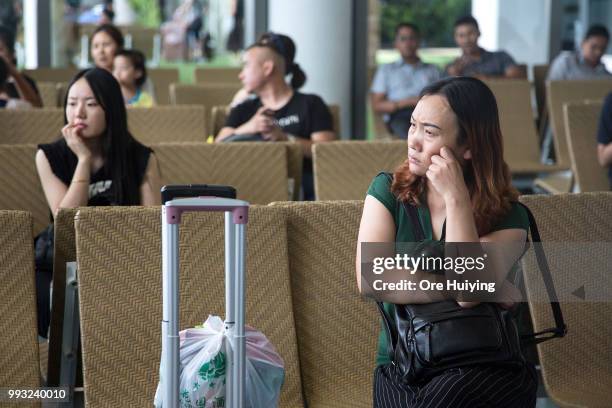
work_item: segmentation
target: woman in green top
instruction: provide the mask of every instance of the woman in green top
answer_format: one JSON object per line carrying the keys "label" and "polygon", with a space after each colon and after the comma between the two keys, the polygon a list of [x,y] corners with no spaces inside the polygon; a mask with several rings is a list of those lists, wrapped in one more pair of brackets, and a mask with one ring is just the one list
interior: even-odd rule
{"label": "woman in green top", "polygon": [[[382,173],[373,180],[366,197],[359,232],[356,267],[358,288],[363,294],[372,295],[372,290],[361,276],[361,242],[414,242],[416,236],[409,218],[399,201],[404,201],[417,207],[419,217],[426,239],[450,242],[485,242],[506,243],[508,250],[490,255],[488,261],[508,272],[522,254],[529,224],[526,212],[516,203],[519,193],[511,186],[511,175],[503,157],[502,139],[495,97],[484,83],[475,78],[455,77],[442,80],[425,88],[412,116],[408,137],[408,156],[406,161],[395,170],[392,181]],[[405,385],[400,381],[386,353],[387,337],[383,330],[379,339],[377,366],[374,375],[374,407],[386,407],[535,407],[537,380],[533,365],[529,364],[518,370],[487,366],[472,366],[450,369],[425,383]],[[395,304],[430,303],[453,296],[445,292],[394,291],[376,295],[379,300]],[[510,307],[514,304],[507,299],[517,299],[518,290],[504,282],[504,301],[499,307]],[[457,301],[463,307],[473,307],[477,302]],[[423,272],[418,271],[412,277],[424,276]]]}

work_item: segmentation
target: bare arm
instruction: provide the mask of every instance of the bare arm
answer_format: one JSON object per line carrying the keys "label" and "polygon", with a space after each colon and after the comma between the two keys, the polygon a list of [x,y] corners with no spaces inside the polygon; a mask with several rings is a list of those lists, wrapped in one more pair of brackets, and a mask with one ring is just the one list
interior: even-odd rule
{"label": "bare arm", "polygon": [[15,70],[12,76],[15,82],[16,88],[19,94],[20,98],[28,102],[35,107],[42,107],[43,105],[41,97],[37,93],[23,76],[22,74]]}
{"label": "bare arm", "polygon": [[371,97],[371,103],[373,110],[377,113],[393,113],[398,110],[410,107],[415,107],[419,100],[418,96],[407,98],[401,100],[395,101],[391,101],[387,99],[386,94],[382,93],[372,93],[370,99]]}
{"label": "bare arm", "polygon": [[140,187],[141,204],[144,206],[151,206],[160,205],[160,177],[159,166],[155,154],[151,153],[148,162],[143,181]]}
{"label": "bare arm", "polygon": [[608,167],[612,165],[612,143],[605,144],[598,143],[597,149],[597,153],[599,164],[603,167]]}
{"label": "bare arm", "polygon": [[87,205],[89,192],[90,170],[89,160],[80,160],[77,165],[70,185],[66,186],[52,171],[49,163],[43,151],[39,150],[36,155],[36,165],[40,180],[50,209],[55,217],[60,208],[75,208]]}
{"label": "bare arm", "polygon": [[[361,247],[362,243],[377,242],[395,243],[395,224],[392,216],[384,205],[378,201],[375,197],[368,195],[365,200],[359,231],[356,258],[356,278],[359,291],[363,294],[369,296],[373,294],[373,290],[362,277],[361,262],[372,262],[372,259],[362,259]],[[376,298],[383,301],[397,304],[418,303],[429,303],[447,298],[446,293],[439,291],[426,291],[416,290],[412,291],[398,291],[378,292]],[[415,282],[425,279],[432,281],[438,281],[436,276],[417,271],[413,274],[406,270],[386,270],[382,276],[389,282],[405,279]],[[382,252],[374,254],[368,254],[377,257],[395,257],[394,251]],[[362,283],[368,286],[363,288]]]}

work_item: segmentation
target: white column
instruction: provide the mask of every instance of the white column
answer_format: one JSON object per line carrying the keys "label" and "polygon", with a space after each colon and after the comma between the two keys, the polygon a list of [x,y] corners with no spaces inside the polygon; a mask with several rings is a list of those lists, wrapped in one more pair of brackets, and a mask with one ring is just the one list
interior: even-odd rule
{"label": "white column", "polygon": [[530,65],[548,63],[549,59],[549,50],[551,22],[551,0],[542,0],[538,1],[528,0],[472,0],[472,13],[479,23],[481,33],[480,44],[483,48],[490,50],[505,50],[518,62]]}
{"label": "white column", "polygon": [[352,30],[353,4],[352,0],[269,0],[268,9],[268,30],[289,35],[297,45],[296,61],[306,73],[307,82],[301,90],[306,93],[315,93],[322,97],[327,104],[336,104],[340,106],[341,134],[346,138],[350,137],[351,127],[350,113],[351,103],[352,61]]}
{"label": "white column", "polygon": [[29,69],[37,68],[38,64],[38,16],[37,12],[38,0],[24,0],[23,5],[24,44],[25,52],[25,67]]}

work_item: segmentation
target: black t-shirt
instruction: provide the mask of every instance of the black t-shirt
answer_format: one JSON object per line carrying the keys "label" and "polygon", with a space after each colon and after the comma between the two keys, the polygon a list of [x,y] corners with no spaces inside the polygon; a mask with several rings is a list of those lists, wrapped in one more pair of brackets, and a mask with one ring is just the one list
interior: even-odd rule
{"label": "black t-shirt", "polygon": [[[6,92],[9,96],[11,98],[15,98],[19,99],[20,97],[19,93],[15,84],[13,81],[11,81],[6,83]],[[24,78],[34,90],[37,95],[41,95],[40,94],[35,81],[31,78],[25,74],[21,74]]]}
{"label": "black t-shirt", "polygon": [[[612,93],[609,93],[604,102],[600,116],[597,136],[597,140],[599,144],[608,145],[606,144],[612,143]],[[610,186],[612,190],[612,165],[608,169],[608,174]]]}
{"label": "black t-shirt", "polygon": [[[64,138],[49,144],[41,144],[37,147],[43,151],[47,159],[54,174],[65,184],[69,187],[78,162],[77,157],[67,145]],[[88,206],[98,206],[125,205],[128,203],[118,203],[114,201],[114,193],[112,183],[112,176],[106,165],[92,174],[90,180]],[[128,165],[132,166],[132,174],[136,176],[135,185],[139,187],[142,183],[147,166],[149,157],[152,150],[138,142],[134,141],[130,147],[129,160]]]}
{"label": "black t-shirt", "polygon": [[[333,123],[332,116],[327,106],[319,96],[312,94],[304,94],[296,91],[286,105],[274,112],[274,117],[276,122],[284,132],[305,139],[310,139],[312,133],[322,131],[333,131]],[[237,128],[245,123],[252,118],[261,107],[262,104],[259,98],[255,98],[243,102],[232,109],[225,123],[225,127]],[[304,172],[312,172],[312,161],[308,158],[304,158]]]}

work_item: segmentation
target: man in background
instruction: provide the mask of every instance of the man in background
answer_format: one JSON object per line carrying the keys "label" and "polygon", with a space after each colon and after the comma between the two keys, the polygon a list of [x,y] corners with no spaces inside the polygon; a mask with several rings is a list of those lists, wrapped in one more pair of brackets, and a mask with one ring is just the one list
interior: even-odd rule
{"label": "man in background", "polygon": [[384,115],[384,119],[390,132],[396,136],[406,140],[412,112],[418,101],[421,90],[427,85],[440,79],[442,75],[436,66],[422,62],[418,55],[418,51],[420,40],[420,33],[418,27],[411,23],[399,23],[395,31],[395,48],[399,51],[401,58],[395,62],[380,66],[375,75],[371,87],[371,104],[375,113]]}

